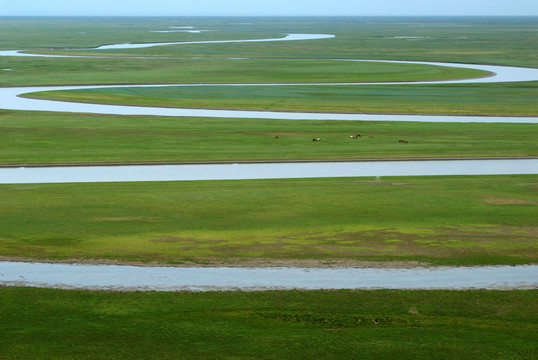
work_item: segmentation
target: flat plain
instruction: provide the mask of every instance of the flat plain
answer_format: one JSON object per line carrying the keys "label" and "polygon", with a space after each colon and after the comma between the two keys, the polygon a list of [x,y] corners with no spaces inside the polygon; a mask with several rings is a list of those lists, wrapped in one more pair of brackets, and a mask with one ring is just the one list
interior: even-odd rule
{"label": "flat plain", "polygon": [[320,266],[343,263],[360,265],[366,261],[419,263],[423,266],[436,265],[459,265],[522,264],[533,263],[537,256],[535,218],[538,203],[536,175],[409,177],[260,180],[114,183],[4,185],[2,189],[0,228],[4,229],[0,249],[3,256],[64,261],[111,261],[117,263],[154,263],[184,265],[255,265],[288,264],[292,266],[312,260]]}
{"label": "flat plain", "polygon": [[[0,258],[9,259],[190,265],[293,264],[308,261],[316,266],[373,261],[390,266],[394,261],[432,265],[536,264],[537,254],[537,175],[411,177],[145,183],[5,185],[0,186]],[[536,352],[536,290],[477,291],[292,291],[176,293],[83,291],[0,287],[0,357],[8,359],[33,358],[200,358],[432,358],[532,359]],[[78,58],[0,57],[0,86],[95,84],[223,83],[278,83],[434,80],[485,76],[483,72],[418,65],[340,61],[335,59],[432,61],[538,67],[536,18],[50,18],[0,18],[0,49],[91,57]],[[536,124],[464,124],[337,121],[304,121],[96,115],[0,110],[0,165],[166,162],[189,162],[439,158],[537,157]],[[530,116],[538,115],[536,82],[494,84],[327,86],[117,88],[40,94],[45,98],[131,105],[293,111]],[[264,43],[198,44],[110,50],[92,50],[102,44],[276,38],[291,33],[334,33],[333,39]],[[176,25],[211,31],[161,33]],[[358,140],[349,137],[358,133],[366,134]]]}

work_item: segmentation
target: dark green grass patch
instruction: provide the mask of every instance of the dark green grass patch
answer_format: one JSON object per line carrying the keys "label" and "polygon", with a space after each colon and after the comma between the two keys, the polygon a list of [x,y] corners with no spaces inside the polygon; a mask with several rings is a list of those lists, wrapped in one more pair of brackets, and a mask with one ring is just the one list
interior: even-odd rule
{"label": "dark green grass patch", "polygon": [[367,291],[292,291],[177,293],[138,292],[128,293],[20,288],[0,288],[0,358],[5,359],[130,359],[134,358],[157,359],[220,359],[224,358],[245,359],[340,359],[349,358],[372,359],[477,359],[533,359],[536,352],[537,291],[397,291],[389,290]]}
{"label": "dark green grass patch", "polygon": [[534,263],[537,259],[537,227],[536,212],[538,201],[536,175],[493,176],[305,179],[237,181],[2,185],[0,192],[0,255],[8,257],[67,260],[105,259],[122,262],[199,263],[217,264],[250,262],[301,261],[312,260],[320,265],[334,261],[407,261],[453,265],[504,264]]}
{"label": "dark green grass patch", "polygon": [[[521,157],[538,156],[535,135],[538,131],[538,124],[425,123],[393,122],[330,121],[185,118],[137,117],[4,111],[0,113],[0,164],[61,163],[166,162],[223,161],[251,160],[255,161],[278,160],[347,159],[481,157]],[[356,140],[349,137],[361,133],[362,137]],[[311,142],[316,137],[322,138],[322,142]],[[399,139],[406,139],[408,143],[399,143]]]}

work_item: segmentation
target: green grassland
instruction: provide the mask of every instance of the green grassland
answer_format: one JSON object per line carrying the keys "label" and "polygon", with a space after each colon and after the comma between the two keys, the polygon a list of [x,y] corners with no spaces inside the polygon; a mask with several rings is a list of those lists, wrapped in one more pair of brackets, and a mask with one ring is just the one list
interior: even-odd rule
{"label": "green grassland", "polygon": [[[171,42],[208,40],[224,40],[284,37],[286,29],[277,30],[278,26],[273,20],[258,22],[253,26],[236,24],[233,18],[227,18],[165,17],[0,17],[2,40],[0,44],[0,50],[30,50],[36,52],[83,52],[101,45],[123,43]],[[172,33],[157,33],[152,31],[172,30],[170,26],[194,26],[194,30],[199,29],[213,31],[197,33],[178,32]],[[272,29],[260,29],[262,22],[266,25],[273,23]],[[286,25],[293,26],[293,22],[285,22]],[[100,53],[106,54],[108,50]]]}
{"label": "green grassland", "polygon": [[[339,180],[277,181],[266,185],[296,201],[283,206],[253,189],[264,182],[190,184],[212,194],[212,187],[240,188],[220,195],[234,195],[219,202],[194,203],[193,216],[185,216],[188,224],[176,219],[177,205],[160,203],[164,199],[187,195],[187,183],[147,184],[111,184],[6,186],[2,192],[2,238],[5,244],[3,255],[39,258],[109,258],[124,261],[177,261],[178,241],[149,242],[153,239],[198,239],[179,255],[179,260],[240,257],[347,257],[370,259],[400,259],[456,264],[527,263],[535,260],[527,239],[535,240],[535,223],[529,213],[535,209],[534,187],[515,196],[501,195],[497,200],[480,181],[501,192],[500,178],[466,178],[466,199],[480,198],[478,215],[459,208],[461,197],[449,195],[442,203],[454,212],[429,209],[429,200],[455,184],[452,178],[415,179],[429,189],[422,194],[411,191],[422,186],[378,186],[395,192],[388,200],[393,222],[383,223],[382,205],[369,195],[346,187]],[[291,19],[203,19],[199,18],[105,19],[2,19],[0,48],[91,55],[98,58],[2,58],[0,81],[3,86],[83,83],[234,82],[380,81],[481,76],[480,72],[418,65],[361,63],[327,60],[358,58],[484,63],[529,66],[537,65],[535,18],[440,18],[418,19],[407,18]],[[536,157],[535,124],[470,124],[320,121],[301,121],[174,118],[4,111],[0,112],[0,165],[27,164],[314,160],[416,158]],[[390,86],[325,88],[321,87],[233,88],[189,88],[108,90],[91,94],[102,97],[127,96],[118,100],[147,105],[256,108],[281,110],[449,113],[535,115],[535,81],[523,84]],[[334,39],[270,43],[198,44],[123,50],[89,50],[84,48],[113,43],[266,38],[283,36],[287,33],[335,33]],[[354,194],[348,214],[356,214],[364,198],[369,200],[364,224],[358,225],[344,212],[347,195],[344,188]],[[189,25],[214,31],[198,33],[155,33],[149,31]],[[389,241],[380,249],[353,243],[373,228],[374,243]],[[40,213],[62,198],[46,195],[58,191],[78,200],[72,203],[63,198],[59,212]],[[102,192],[116,194],[106,199],[124,205],[129,215],[122,215],[99,200]],[[137,196],[145,195],[144,206],[155,201],[160,216],[150,215],[155,209],[138,208]],[[122,254],[111,239],[132,243],[133,253]],[[470,240],[475,231],[494,242],[483,246]],[[324,207],[312,206],[308,199],[322,193]],[[262,203],[271,205],[269,221],[257,210]],[[300,223],[284,216],[295,205]],[[515,233],[522,233],[521,244],[506,243]],[[379,183],[356,179],[372,189]],[[62,215],[81,213],[68,223]],[[327,191],[332,182],[339,188],[337,192]],[[351,139],[355,133],[374,136]],[[313,137],[321,137],[324,141],[312,143]],[[443,251],[436,252],[437,241]],[[508,216],[499,210],[510,209]],[[356,249],[347,253],[347,245]],[[280,245],[273,245],[280,235]]]}
{"label": "green grassland", "polygon": [[[402,190],[391,197],[392,219],[405,218],[402,223],[379,224],[378,203],[366,193],[350,202],[356,206],[369,197],[367,222],[356,230],[353,219],[344,215],[347,192],[327,193],[328,181],[340,184],[340,180],[312,180],[312,194],[297,189],[311,187],[292,181],[271,182],[275,187],[284,186],[287,199],[295,199],[300,222],[283,216],[290,209],[274,204],[267,227],[255,225],[266,222],[265,217],[254,210],[266,201],[249,193],[249,182],[213,183],[209,186],[241,187],[243,192],[231,191],[232,197],[217,202],[193,204],[195,216],[186,216],[193,228],[183,229],[174,214],[180,209],[161,204],[163,222],[153,222],[150,209],[137,209],[137,196],[159,193],[154,184],[120,184],[116,202],[133,206],[134,215],[108,214],[106,204],[99,201],[89,219],[121,219],[117,221],[90,221],[84,215],[68,223],[52,210],[49,221],[33,219],[35,209],[46,208],[52,199],[45,194],[56,189],[82,195],[76,203],[60,205],[63,215],[87,211],[88,193],[114,192],[102,184],[70,185],[32,185],[16,197],[18,186],[6,186],[3,198],[6,208],[21,209],[13,204],[26,203],[24,213],[5,214],[5,256],[68,258],[108,258],[123,261],[204,261],[236,256],[277,258],[340,257],[393,260],[401,259],[439,263],[525,263],[535,259],[527,244],[536,227],[527,212],[534,210],[533,191],[517,195],[515,204],[486,203],[487,189],[475,184],[468,191],[479,196],[493,224],[477,220],[472,214],[462,223],[464,235],[450,227],[460,210],[456,209],[442,226],[432,217],[435,212],[423,211],[424,223],[406,215],[409,202],[418,213],[428,200],[414,201],[408,186],[379,187]],[[219,31],[196,34],[147,32],[177,25],[185,19],[170,22],[125,20],[119,23],[88,19],[74,23],[64,19],[56,26],[44,26],[49,41],[37,36],[41,48],[82,48],[106,43],[189,40],[276,37],[289,25],[289,32],[335,32],[336,39],[279,43],[219,44],[157,47],[153,49],[109,50],[61,50],[65,53],[115,55],[121,58],[62,59],[8,58],[1,60],[13,70],[2,72],[4,84],[192,82],[380,81],[478,76],[477,72],[403,64],[381,64],[329,61],[322,58],[358,58],[367,50],[373,58],[388,58],[383,40],[390,41],[389,51],[399,50],[402,59],[413,59],[421,48],[421,60],[457,61],[458,54],[466,55],[464,61],[515,64],[511,52],[533,38],[534,21],[519,19],[517,24],[497,19],[475,21],[434,19],[421,22],[385,19],[375,26],[359,19],[292,21],[283,19],[273,22],[257,19],[255,32],[250,25],[224,32],[225,22],[205,23],[197,18],[195,26],[214,26]],[[411,158],[536,157],[535,124],[470,124],[322,121],[305,121],[171,118],[3,111],[0,120],[2,135],[1,164],[29,164],[313,160]],[[517,84],[415,86],[404,89],[398,86],[315,88],[286,87],[225,89],[216,87],[122,90],[129,102],[147,105],[254,108],[284,110],[352,111],[356,110],[398,112],[534,114],[535,83]],[[523,231],[523,245],[510,247],[498,227],[506,225],[490,214],[500,207],[518,210],[510,216],[525,219],[507,233]],[[33,48],[29,35],[41,22],[6,22],[7,39],[22,39],[18,48]],[[469,230],[500,240],[489,253],[472,241],[472,248],[482,249],[475,253],[459,242],[470,239]],[[465,40],[472,38],[497,51],[498,61],[486,61],[473,55]],[[355,237],[373,236],[375,242],[389,240],[381,249],[361,245],[349,253],[344,245]],[[430,183],[429,195],[451,186],[437,178],[417,180]],[[308,196],[323,193],[324,205],[310,214]],[[111,238],[132,243],[133,253],[121,254]],[[177,258],[178,240],[144,243],[152,239],[178,239],[192,239]],[[523,49],[518,53],[522,65],[533,66],[532,56]],[[439,59],[430,52],[440,47],[456,56]],[[186,184],[163,184],[174,189],[162,197],[170,198]],[[442,252],[431,252],[438,240],[447,238],[456,241],[443,243]],[[117,96],[118,90],[97,91],[91,96]],[[362,36],[377,40],[377,50],[367,41]],[[130,58],[126,55],[151,56],[159,59]],[[374,136],[350,140],[355,133]],[[434,232],[432,245],[428,236],[428,223]],[[405,44],[408,52],[393,46],[395,42]],[[48,189],[31,195],[31,201],[24,198],[36,189]],[[494,36],[502,36],[504,43],[492,43]],[[252,59],[221,59],[241,55]],[[312,143],[313,137],[322,137],[322,143]],[[323,242],[335,240],[336,249]],[[101,30],[89,31],[98,24],[104,25]],[[413,97],[418,104],[407,108]],[[162,229],[163,234],[154,234],[152,229]],[[499,248],[509,249],[505,255],[498,252]],[[447,205],[459,199],[446,198]],[[243,198],[258,200],[243,204]],[[364,235],[370,225],[374,233]],[[398,143],[399,138],[410,141],[406,144]],[[214,191],[197,184],[210,194]],[[325,206],[334,201],[339,207]],[[239,205],[238,211],[227,211]]]}
{"label": "green grassland", "polygon": [[[254,266],[275,264],[329,266],[365,265],[364,261],[382,261],[387,266],[395,263],[445,265],[529,264],[537,262],[537,175],[313,179],[238,181],[0,185],[0,258],[60,261]],[[3,287],[0,281],[0,359],[234,358],[239,359],[351,358],[362,359],[533,359],[536,355],[536,291],[293,291],[180,293],[83,291]],[[0,57],[0,86],[63,84],[391,81],[439,79],[481,76],[480,72],[414,65],[337,62],[328,59],[383,59],[454,62],[538,67],[538,27],[536,18],[0,18],[0,49],[91,56],[97,58],[44,58]],[[536,124],[470,124],[183,118],[73,114],[0,110],[0,165],[25,164],[312,160],[402,158],[537,157]],[[536,116],[536,82],[513,84],[320,87],[290,87],[128,89],[75,93],[77,99],[147,105],[301,111],[411,113]],[[333,39],[269,43],[199,44],[120,50],[90,50],[98,45],[120,43],[275,38],[291,33],[327,33],[337,35]],[[153,33],[173,26],[188,26],[215,31],[196,33]],[[374,138],[349,139],[358,132]]]}
{"label": "green grassland", "polygon": [[[396,122],[277,120],[151,117],[143,116],[119,116],[2,111],[0,115],[0,164],[133,163],[139,162],[256,161],[409,158],[531,157],[538,155],[535,136],[538,131],[538,124],[423,123]],[[362,137],[356,140],[349,137],[361,133]],[[322,142],[311,142],[316,137],[322,137]],[[400,139],[409,140],[407,144],[398,143]]]}
{"label": "green grassland", "polygon": [[38,92],[26,95],[33,98],[96,103],[169,107],[236,109],[248,110],[353,113],[426,114],[475,115],[532,116],[538,114],[538,92],[536,82],[518,83],[439,85],[408,85],[396,86],[392,85],[342,86],[243,86],[229,87],[215,86],[111,88],[82,90]]}
{"label": "green grassland", "polygon": [[537,175],[496,176],[303,179],[224,181],[4,185],[1,189],[0,254],[9,257],[64,260],[110,260],[122,262],[148,262],[178,264],[235,264],[261,262],[316,260],[318,266],[341,261],[400,261],[428,263],[438,265],[469,265],[534,263],[537,259],[536,227],[537,187]]}
{"label": "green grassland", "polygon": [[[306,57],[329,58],[353,58],[459,62],[468,63],[499,64],[538,67],[538,56],[533,45],[538,42],[536,17],[484,17],[480,18],[464,17],[459,18],[437,17],[417,18],[377,17],[359,18],[240,18],[51,18],[47,19],[25,18],[20,19],[0,18],[0,49],[12,50],[19,49],[37,50],[57,53],[138,56],[223,57],[237,57],[302,58]],[[334,34],[336,38],[323,40],[267,43],[199,44],[123,50],[61,50],[67,48],[89,48],[105,44],[124,43],[163,42],[265,38],[282,37],[288,33],[323,33]],[[202,30],[215,30],[199,33],[156,33],[148,31],[169,30],[169,26],[190,26]]]}
{"label": "green grassland", "polygon": [[404,64],[302,59],[172,59],[138,59],[106,58],[102,59],[88,58],[65,58],[7,57],[0,65],[11,70],[1,72],[0,85],[9,86],[79,84],[200,83],[257,83],[334,82],[396,81],[434,80],[468,78],[488,76],[488,72],[476,70],[413,64]]}
{"label": "green grassland", "polygon": [[388,290],[366,291],[295,291],[176,293],[142,292],[129,293],[20,288],[0,288],[0,358],[5,359],[131,359],[135,358],[154,359],[350,359],[461,359],[534,359],[537,351],[537,325],[536,291],[396,291]]}

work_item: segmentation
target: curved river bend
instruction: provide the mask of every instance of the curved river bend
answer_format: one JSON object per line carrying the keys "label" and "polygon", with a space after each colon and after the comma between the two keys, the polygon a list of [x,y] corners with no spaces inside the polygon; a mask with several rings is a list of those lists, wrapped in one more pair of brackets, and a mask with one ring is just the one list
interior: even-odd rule
{"label": "curved river bend", "polygon": [[[50,111],[126,115],[169,116],[244,118],[306,120],[353,120],[376,121],[410,121],[433,122],[485,122],[538,123],[538,117],[502,117],[480,116],[439,116],[417,115],[382,115],[360,114],[310,113],[221,110],[190,109],[89,104],[19,98],[20,95],[38,91],[67,90],[112,87],[179,86],[269,86],[302,85],[307,86],[316,85],[331,86],[354,85],[375,85],[381,83],[297,83],[293,84],[201,84],[125,85],[121,86],[115,85],[36,87],[26,87],[0,88],[0,108],[14,110]],[[524,81],[538,81],[538,69],[501,66],[431,62],[396,61],[388,60],[353,60],[333,59],[337,61],[356,61],[410,63],[438,66],[445,66],[483,70],[491,72],[493,76],[481,78],[439,81],[419,82],[386,82],[380,84],[387,85],[471,83],[517,82]],[[328,39],[335,36],[327,34],[290,34],[281,38],[261,39],[211,41],[105,45],[95,49],[113,49],[136,48],[169,45],[186,45],[190,44],[288,41]],[[50,55],[28,54],[17,51],[0,51],[0,56],[26,56],[71,57],[67,55]]]}

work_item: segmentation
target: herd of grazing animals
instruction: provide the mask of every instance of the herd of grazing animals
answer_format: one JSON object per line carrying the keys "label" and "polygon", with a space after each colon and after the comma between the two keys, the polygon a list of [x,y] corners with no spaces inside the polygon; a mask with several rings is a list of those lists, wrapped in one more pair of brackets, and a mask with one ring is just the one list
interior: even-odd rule
{"label": "herd of grazing animals", "polygon": [[[350,135],[349,137],[353,139],[357,139],[362,137],[360,133],[355,134],[357,135]],[[317,142],[321,141],[321,138],[317,137],[312,139],[313,142]],[[408,140],[400,139],[399,139],[398,143],[408,143]],[[278,134],[277,136],[274,136],[275,141],[276,140],[280,139],[279,138]],[[368,135],[368,138],[372,139],[373,137],[373,135]]]}

